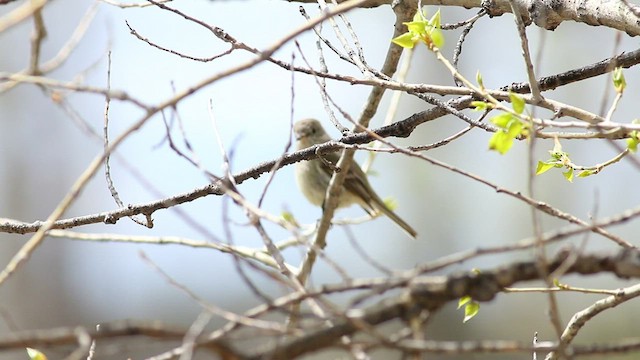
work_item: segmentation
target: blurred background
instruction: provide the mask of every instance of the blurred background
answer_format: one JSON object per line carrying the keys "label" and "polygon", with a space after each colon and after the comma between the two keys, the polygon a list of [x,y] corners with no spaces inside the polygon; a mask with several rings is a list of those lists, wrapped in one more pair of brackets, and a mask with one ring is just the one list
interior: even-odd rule
{"label": "blurred background", "polygon": [[[0,290],[0,337],[14,331],[78,325],[88,326],[120,319],[153,319],[184,326],[190,325],[202,310],[197,303],[163,278],[139,253],[143,253],[172,277],[206,300],[229,310],[241,312],[260,303],[238,276],[230,256],[215,251],[176,246],[100,243],[48,238],[29,260]],[[374,259],[391,269],[405,269],[453,253],[476,247],[509,244],[532,236],[531,211],[526,205],[481,184],[421,161],[394,154],[379,154],[373,166],[372,185],[382,197],[392,197],[399,203],[396,212],[419,231],[418,241],[408,240],[386,217],[346,228],[335,226],[328,236],[327,255],[355,278],[382,275],[355,251],[348,234]],[[68,93],[67,100],[79,117],[75,119],[37,86],[22,84],[0,96],[0,217],[30,222],[47,218],[91,160],[102,152],[102,140],[91,136],[77,119],[102,133],[105,98],[96,95]],[[122,9],[101,2],[88,32],[65,65],[48,76],[67,82],[82,76],[87,85],[106,87],[107,51],[111,51],[111,87],[154,105],[203,79],[252,58],[241,50],[213,62],[195,62],[158,50],[132,36],[125,23],[156,44],[196,57],[209,57],[225,51],[228,47],[206,30],[168,12],[153,7]],[[224,147],[231,155],[231,170],[236,173],[289,151],[291,118],[317,117],[336,139],[341,135],[329,123],[314,78],[264,63],[202,89],[177,106],[188,141],[206,169],[222,176],[223,159],[208,110],[210,101]],[[123,143],[112,160],[112,178],[125,204],[145,203],[205,186],[207,178],[168,147],[163,121],[158,115]],[[155,228],[147,229],[123,218],[114,225],[99,224],[73,229],[81,232],[172,236],[258,247],[263,243],[242,212],[222,197],[212,196],[153,214]],[[541,340],[553,340],[545,294],[505,294],[482,306],[480,315],[463,326],[463,313],[452,305],[434,316],[428,332],[432,339],[508,339],[530,342],[535,331]],[[640,193],[634,189],[639,173],[625,160],[600,174],[568,183],[556,169],[536,178],[534,197],[584,220],[617,214],[640,203]],[[230,2],[178,1],[170,4],[256,48],[263,48],[305,23],[296,3],[257,1]],[[488,89],[526,80],[520,45],[512,16],[479,19],[464,45],[459,71],[472,80],[479,70]],[[528,27],[533,54],[543,47],[536,75],[545,76],[577,68],[637,47],[637,40],[623,34],[616,51],[614,30],[567,22],[551,33]],[[511,190],[526,193],[528,177],[527,143],[517,143],[504,157],[486,149],[490,135],[477,129],[449,145],[424,153]],[[393,29],[393,12],[387,7],[350,11],[348,16],[363,46],[369,65],[381,66]],[[308,203],[297,190],[291,165],[278,171],[264,199],[263,209],[274,214],[290,211],[300,223],[313,225],[322,211]],[[68,39],[92,2],[67,0],[48,3],[43,13],[48,33],[41,58],[51,59]],[[639,334],[638,305],[632,301],[595,319],[584,328],[576,343],[602,342]],[[601,77],[549,92],[544,96],[602,114],[602,98],[607,94],[605,113],[615,94],[608,78]],[[28,65],[33,24],[28,20],[0,34],[0,73],[18,72]],[[117,209],[101,172],[90,182],[64,218]],[[425,48],[416,50],[408,82],[453,85],[450,74]],[[420,126],[409,139],[393,139],[400,146],[431,144],[466,127],[462,120],[449,116]],[[617,152],[607,141],[562,141],[575,163],[591,165],[611,159]],[[334,100],[356,119],[370,91],[367,87],[329,81],[327,89]],[[109,133],[113,139],[144,114],[126,102],[111,102]],[[638,70],[625,70],[628,89],[613,120],[627,123],[637,116]],[[558,294],[563,322],[602,296]],[[531,251],[476,258],[456,269],[485,268],[519,259],[531,259]],[[0,263],[3,268],[31,235],[0,234]],[[585,278],[570,276],[561,280],[575,286],[614,288],[631,285],[608,276]],[[105,348],[101,360],[150,355],[147,344],[132,344],[133,349]],[[571,240],[594,252],[614,252],[617,248],[611,241],[592,235]],[[432,106],[406,94],[401,101],[396,121]],[[238,189],[249,201],[258,202],[269,177],[244,182]],[[321,261],[312,275],[313,285],[341,281],[338,273]],[[454,23],[472,17],[477,10],[442,7],[442,23]],[[316,67],[315,37],[309,31],[297,39],[308,60]],[[331,72],[360,76],[328,51],[324,52]],[[277,58],[305,66],[292,42],[275,54]],[[636,241],[637,220],[610,229],[630,242]],[[264,291],[277,296],[284,289],[259,274],[251,274]],[[450,58],[460,31],[445,31],[444,54]],[[546,160],[554,142],[542,139],[536,143],[536,159]],[[371,127],[381,127],[391,95],[389,91]],[[542,215],[543,230],[553,230],[568,224]],[[285,240],[290,234],[267,223],[267,229],[274,240]],[[338,218],[361,217],[363,210],[355,207],[338,212]],[[228,240],[222,225],[227,204],[233,238]],[[27,359],[24,352],[3,352],[1,359]],[[300,263],[300,250],[286,251],[289,263]],[[23,3],[19,1],[0,7],[2,17]],[[312,16],[318,13],[315,5],[303,5]],[[322,33],[335,40],[327,24]],[[64,354],[52,352],[49,359],[61,358]],[[361,163],[368,155],[360,152],[356,157]],[[212,327],[224,322],[215,318]],[[430,16],[437,8],[427,7]]]}

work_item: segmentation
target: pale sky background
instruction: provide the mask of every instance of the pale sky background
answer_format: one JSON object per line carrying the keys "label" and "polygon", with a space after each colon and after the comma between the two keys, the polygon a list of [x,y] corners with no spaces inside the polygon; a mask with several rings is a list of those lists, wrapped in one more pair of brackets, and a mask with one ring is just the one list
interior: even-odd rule
{"label": "pale sky background", "polygon": [[[0,289],[0,308],[22,330],[81,324],[89,326],[118,319],[153,319],[189,326],[201,308],[140,258],[141,250],[165,271],[206,300],[230,310],[243,311],[257,302],[236,274],[231,258],[218,252],[174,246],[147,246],[48,239],[18,273]],[[409,241],[387,218],[349,227],[360,244],[375,259],[393,269],[404,269],[468,248],[512,243],[531,235],[531,216],[528,207],[483,185],[418,160],[383,153],[375,161],[372,185],[382,197],[393,196],[399,204],[397,212],[420,233],[417,241]],[[86,36],[66,65],[48,76],[67,81],[86,69],[86,84],[106,85],[106,49],[112,52],[112,88],[125,90],[134,97],[156,105],[173,94],[172,86],[179,90],[250,58],[241,52],[211,63],[194,62],[153,49],[130,34],[125,20],[140,34],[165,47],[194,56],[207,57],[223,52],[228,47],[207,31],[165,11],[149,8],[124,10],[102,4]],[[46,218],[88,164],[102,150],[102,142],[92,139],[35,86],[22,85],[0,96],[0,216],[29,222]],[[208,170],[222,175],[222,159],[208,112],[209,99],[226,149],[233,151],[232,170],[238,172],[281,155],[289,139],[292,74],[266,62],[203,89],[178,106],[189,142]],[[117,158],[112,160],[113,179],[125,204],[147,202],[204,186],[207,178],[168,148],[161,119],[156,116],[117,150],[155,190],[140,181]],[[477,319],[462,326],[462,313],[451,306],[436,316],[431,326],[435,339],[512,339],[528,342],[536,330],[544,340],[553,336],[546,318],[547,305],[544,295],[504,295],[484,305]],[[639,173],[625,161],[594,177],[566,182],[557,170],[541,176],[536,184],[537,198],[584,219],[612,215],[639,204],[640,194],[632,188]],[[296,3],[265,1],[177,1],[170,5],[224,30],[241,41],[260,49],[304,23]],[[510,14],[497,19],[480,19],[465,44],[460,71],[472,80],[479,69],[488,88],[526,79],[517,32]],[[486,150],[489,134],[477,130],[450,145],[425,154],[481,176],[507,189],[527,192],[527,144],[518,142],[505,157]],[[540,76],[561,72],[604,59],[613,53],[614,30],[564,22],[556,31],[547,33]],[[208,238],[171,209],[154,213],[155,228],[148,230],[124,218],[115,225],[87,225],[75,231],[126,234],[180,236],[201,240],[224,240],[222,217],[224,201],[221,197],[206,197],[179,208],[216,238]],[[389,7],[354,11],[348,15],[364,47],[369,65],[380,67],[392,32],[393,16]],[[308,204],[295,186],[292,166],[279,170],[264,202],[264,210],[277,214],[290,210],[301,223],[314,224],[321,210]],[[43,59],[51,58],[67,39],[91,2],[55,1],[43,11],[49,35],[43,46]],[[626,304],[584,328],[583,341],[611,339],[638,333],[637,304]],[[30,21],[0,35],[0,73],[23,69],[29,56]],[[329,123],[313,78],[295,73],[294,119],[313,117],[320,119],[335,138],[340,134]],[[329,235],[328,255],[354,277],[378,276],[378,272],[358,257],[342,228],[336,226]],[[599,113],[604,77],[545,94],[552,98]],[[115,209],[102,172],[94,178],[65,218]],[[398,145],[422,145],[435,142],[465,127],[461,120],[449,116],[419,127],[411,139],[394,139]],[[452,85],[450,74],[422,47],[416,53],[408,81]],[[358,116],[370,89],[330,81],[327,91],[353,118]],[[616,153],[606,142],[562,142],[577,163],[589,165],[605,161]],[[69,100],[85,121],[101,133],[105,100],[100,96],[71,94]],[[244,246],[261,246],[261,241],[240,210],[231,206],[233,242]],[[139,109],[114,100],[110,113],[112,139],[141,116]],[[629,87],[616,118],[621,123],[637,117],[638,75],[636,69],[625,72]],[[29,236],[1,234],[0,264],[5,265]],[[480,258],[458,267],[463,270],[493,266],[501,262],[530,257],[529,252]],[[599,297],[580,296],[568,302],[561,296],[563,321]],[[396,120],[431,107],[409,96],[403,96]],[[242,183],[239,189],[248,200],[257,202],[268,177]],[[603,275],[596,280],[570,277],[575,285],[614,287],[631,285]],[[472,16],[476,10],[441,8],[443,21],[450,24]],[[314,283],[339,281],[339,276],[323,263],[314,272]],[[298,38],[308,60],[316,63],[314,36],[307,32]],[[615,248],[610,242],[591,235],[586,249],[608,251]],[[635,221],[613,231],[632,240],[639,228]],[[357,75],[326,52],[331,71]],[[445,32],[446,42],[443,52],[450,57],[459,32]],[[546,160],[553,143],[540,141],[537,149],[538,159]],[[538,28],[527,28],[534,53],[542,38]],[[381,126],[390,96],[389,92],[371,126]],[[257,274],[257,282],[275,296],[282,290]],[[620,50],[634,50],[638,40],[624,35]],[[275,240],[286,239],[286,232],[268,224],[267,228]],[[275,57],[288,61],[295,48],[289,43]],[[362,216],[361,208],[340,211],[337,217]],[[545,230],[567,225],[543,216]],[[2,353],[2,359],[25,359],[24,353]],[[287,251],[288,261],[297,265],[300,253]],[[6,335],[12,327],[0,319],[0,335]],[[22,2],[0,7],[1,17]],[[315,14],[315,6],[305,5],[309,14]],[[122,359],[121,353],[103,359]],[[296,64],[304,64],[297,53]]]}

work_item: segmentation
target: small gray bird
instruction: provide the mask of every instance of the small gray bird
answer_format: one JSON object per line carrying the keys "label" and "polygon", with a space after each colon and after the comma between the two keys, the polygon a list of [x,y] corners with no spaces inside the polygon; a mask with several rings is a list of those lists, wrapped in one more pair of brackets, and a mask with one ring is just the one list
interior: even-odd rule
{"label": "small gray bird", "polygon": [[[353,204],[359,204],[370,216],[375,216],[380,212],[386,215],[405,231],[411,238],[416,238],[417,234],[415,230],[386,206],[370,185],[365,174],[355,161],[350,166],[343,185],[343,190],[339,200],[338,207],[347,207]],[[305,197],[313,204],[319,206],[323,205],[325,194],[331,178],[333,170],[319,158],[298,162],[295,169],[297,183]],[[331,140],[319,121],[314,119],[298,120],[294,125],[294,134],[297,141],[297,149],[299,150],[323,143]],[[325,160],[334,165],[339,161],[340,153],[335,152],[321,155]]]}

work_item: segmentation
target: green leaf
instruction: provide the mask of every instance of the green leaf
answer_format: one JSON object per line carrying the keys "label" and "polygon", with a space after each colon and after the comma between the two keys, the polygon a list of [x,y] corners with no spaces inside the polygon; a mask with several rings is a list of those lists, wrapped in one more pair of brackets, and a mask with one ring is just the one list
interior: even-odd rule
{"label": "green leaf", "polygon": [[385,198],[383,201],[384,204],[388,209],[393,211],[393,210],[397,209],[398,205],[398,204],[395,198]]}
{"label": "green leaf", "polygon": [[475,301],[470,301],[465,307],[465,316],[463,320],[463,323],[465,323],[478,314],[480,308],[480,304],[479,303]]}
{"label": "green leaf", "polygon": [[507,129],[509,122],[513,119],[513,115],[509,113],[502,113],[502,114],[492,117],[490,121],[500,128]]}
{"label": "green leaf", "polygon": [[413,22],[425,22],[427,21],[423,13],[419,8],[414,15],[412,21]]}
{"label": "green leaf", "polygon": [[523,123],[518,119],[514,117],[511,119],[513,120],[508,123],[507,131],[508,135],[514,138],[518,137],[521,134],[524,127]]}
{"label": "green leaf", "polygon": [[30,360],[47,360],[47,357],[41,352],[35,349],[31,348],[26,348],[26,350]]}
{"label": "green leaf", "polygon": [[548,162],[538,161],[536,172],[536,175],[540,175],[554,167],[555,167],[556,164],[551,162]]}
{"label": "green leaf", "polygon": [[412,33],[408,32],[407,32],[393,39],[392,38],[392,42],[404,48],[408,48],[410,49],[414,47],[416,42]]}
{"label": "green leaf", "polygon": [[440,47],[444,46],[444,37],[440,28],[440,13],[438,10],[430,20],[426,20],[426,19],[420,10],[415,13],[412,21],[403,23],[407,27],[408,32],[393,39],[392,42],[404,48],[413,48],[418,41],[422,41],[431,49],[433,46]]}
{"label": "green leaf", "polygon": [[550,155],[551,155],[553,161],[561,162],[563,157],[568,157],[568,154],[565,153],[561,151],[557,152],[553,151],[550,151]]}
{"label": "green leaf", "polygon": [[457,309],[459,309],[463,306],[471,301],[472,301],[472,299],[471,297],[467,295],[468,296],[464,296],[459,299],[458,305]]}
{"label": "green leaf", "polygon": [[444,44],[444,35],[443,35],[441,30],[437,29],[433,29],[429,34],[431,41],[436,47],[441,48]]}
{"label": "green leaf", "polygon": [[441,14],[439,9],[431,18],[428,23],[431,28],[429,32],[429,35],[433,43],[436,47],[441,48],[444,44],[444,37],[441,30]]}
{"label": "green leaf", "polygon": [[501,128],[501,131],[497,131],[492,137],[489,142],[489,148],[492,150],[496,150],[502,154],[506,153],[511,147],[513,145],[514,139],[521,135],[526,129],[525,125],[516,117],[510,113],[505,112],[499,115],[492,117],[490,121],[500,128]]}
{"label": "green leaf", "polygon": [[435,28],[438,29],[440,29],[441,25],[441,16],[440,9],[438,9],[434,15],[433,15],[429,21],[429,24]]}
{"label": "green leaf", "polygon": [[428,22],[420,10],[415,13],[411,22],[407,22],[403,23],[413,35],[418,35],[416,34],[422,35],[426,34],[426,28],[429,24]]}
{"label": "green leaf", "polygon": [[[640,135],[639,131],[631,131],[628,139],[626,139],[627,144],[627,148],[632,152],[635,153],[637,150],[638,145],[640,142]],[[631,123],[635,125],[640,123],[640,119],[633,119]]]}
{"label": "green leaf", "polygon": [[286,221],[293,224],[297,224],[297,223],[294,216],[291,212],[285,211],[284,210],[281,214],[281,217]]}
{"label": "green leaf", "polygon": [[582,178],[590,176],[597,173],[597,171],[595,170],[583,170],[585,171],[581,171],[578,175],[578,177]]}
{"label": "green leaf", "polygon": [[574,181],[573,180],[573,177],[574,173],[573,168],[569,168],[566,172],[563,172],[563,176],[570,182]]}
{"label": "green leaf", "polygon": [[492,108],[494,107],[490,104],[486,102],[480,101],[472,101],[471,104],[471,106],[473,106],[475,111],[485,111],[488,109]]}
{"label": "green leaf", "polygon": [[465,323],[472,318],[478,314],[480,306],[478,302],[474,301],[470,296],[467,295],[460,298],[458,302],[458,309],[464,306],[465,316],[462,323]]}
{"label": "green leaf", "polygon": [[621,93],[623,92],[626,87],[626,81],[621,67],[618,67],[614,69],[613,74],[613,82],[616,92]]}
{"label": "green leaf", "polygon": [[403,24],[407,26],[408,31],[413,35],[422,35],[426,34],[426,26],[429,24],[425,21],[413,21],[404,23]]}
{"label": "green leaf", "polygon": [[514,139],[505,132],[499,129],[491,138],[489,142],[489,149],[498,151],[502,155],[508,152],[508,150],[512,147]]}
{"label": "green leaf", "polygon": [[478,70],[476,74],[476,81],[478,84],[480,88],[480,89],[484,89],[483,79],[481,74],[479,70]]}
{"label": "green leaf", "polygon": [[637,150],[639,139],[636,137],[631,137],[626,140],[627,144],[627,148],[632,152],[635,153]]}
{"label": "green leaf", "polygon": [[523,110],[524,112],[525,104],[526,104],[523,98],[520,96],[512,92],[509,92],[509,97],[512,104],[512,107],[514,111],[518,114],[522,114]]}

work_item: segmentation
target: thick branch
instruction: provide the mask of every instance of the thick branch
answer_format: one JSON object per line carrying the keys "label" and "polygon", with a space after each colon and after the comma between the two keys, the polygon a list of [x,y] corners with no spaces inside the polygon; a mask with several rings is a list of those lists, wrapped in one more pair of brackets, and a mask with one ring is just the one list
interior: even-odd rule
{"label": "thick branch", "polygon": [[[404,293],[366,308],[349,310],[334,321],[332,326],[305,332],[304,336],[288,341],[268,350],[250,354],[234,349],[222,337],[210,342],[206,340],[208,335],[203,335],[199,342],[200,346],[232,359],[290,359],[324,349],[338,343],[342,336],[355,334],[367,326],[374,326],[395,319],[406,319],[416,312],[425,311],[435,312],[446,304],[467,294],[480,302],[490,301],[506,288],[521,282],[541,279],[541,273],[535,261],[523,261],[478,272],[472,271],[446,276],[420,276],[406,283]],[[88,336],[92,339],[101,339],[117,337],[144,336],[161,339],[175,340],[183,337],[186,330],[152,322],[134,322],[128,321],[100,325],[99,331],[82,328],[64,328],[21,332],[0,338],[0,350],[33,347],[55,346],[77,343],[79,335]],[[575,259],[569,251],[563,251],[550,260],[545,271],[551,273],[561,267],[566,266],[565,261],[570,258],[572,263],[564,273],[588,275],[603,273],[610,273],[620,278],[640,278],[640,252],[633,250],[624,250],[614,255],[578,255]],[[526,351],[532,347],[509,341],[468,342],[451,342],[396,340],[390,338],[381,343],[400,349],[442,353],[499,352]],[[636,340],[628,343],[581,347],[573,346],[574,353],[587,354],[593,352],[601,353],[637,350],[640,343]],[[542,346],[542,350],[554,350],[556,344]],[[270,309],[276,312],[277,306]],[[331,286],[325,285],[326,290]]]}
{"label": "thick branch", "polygon": [[[369,325],[377,325],[393,319],[402,319],[417,311],[436,311],[444,305],[466,295],[471,296],[474,300],[483,302],[491,300],[505,288],[520,282],[542,279],[543,273],[552,273],[563,265],[571,253],[563,251],[550,261],[542,273],[538,264],[535,260],[519,262],[489,270],[478,272],[473,271],[445,277],[422,276],[417,278],[408,286],[405,293],[395,298],[385,300],[378,304],[358,311],[350,311],[344,319],[335,321],[331,327],[309,332],[304,336],[278,346],[266,353],[262,351],[247,357],[249,359],[290,359],[319,350],[338,342],[341,337],[352,335],[360,329],[359,322],[363,322]],[[591,255],[579,255],[564,274],[572,273],[586,275],[609,272],[621,278],[640,277],[640,252],[633,250],[624,250],[613,256]],[[394,345],[402,347],[402,342]]]}
{"label": "thick branch", "polygon": [[[594,26],[603,26],[622,31],[631,36],[640,35],[640,23],[630,7],[620,1],[584,0],[515,0],[517,6],[524,22],[528,25],[532,23],[547,30],[554,30],[564,21],[572,21],[579,22]],[[512,11],[508,0],[423,0],[422,5],[433,5],[485,9],[490,16],[499,16]],[[360,6],[368,8],[391,4],[394,0],[369,0]],[[315,3],[315,0],[287,0],[291,2]],[[338,4],[345,0],[337,0]],[[630,5],[637,9],[636,5]]]}

